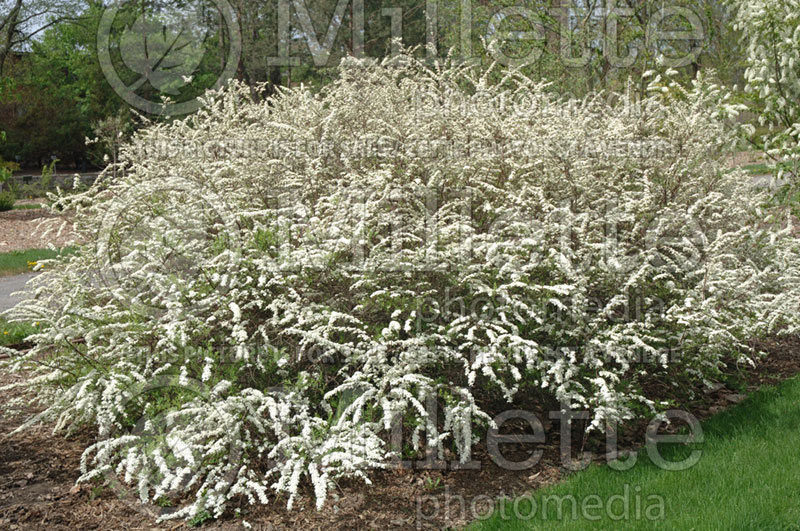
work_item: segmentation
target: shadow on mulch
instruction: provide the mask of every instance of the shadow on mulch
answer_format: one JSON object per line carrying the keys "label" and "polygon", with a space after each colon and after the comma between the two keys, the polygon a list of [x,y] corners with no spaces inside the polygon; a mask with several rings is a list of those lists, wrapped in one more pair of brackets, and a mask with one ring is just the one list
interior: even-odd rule
{"label": "shadow on mulch", "polygon": [[[481,464],[475,470],[405,468],[378,471],[372,474],[372,487],[356,481],[341,482],[322,511],[315,510],[311,490],[307,486],[303,498],[290,513],[285,510],[285,499],[276,499],[269,506],[241,507],[241,514],[256,529],[344,530],[349,529],[436,529],[466,525],[474,515],[486,514],[500,496],[512,497],[558,481],[566,474],[559,451],[560,422],[548,419],[547,411],[554,406],[531,398],[515,406],[531,410],[542,421],[546,436],[543,444],[505,443],[501,449],[503,457],[512,462],[523,462],[535,451],[542,451],[541,457],[533,467],[514,471],[498,467],[489,456],[484,441],[475,446],[473,458]],[[92,434],[85,432],[68,439],[55,435],[46,427],[39,427],[0,440],[0,529],[101,530],[187,529],[183,522],[155,523],[155,516],[166,509],[142,506],[133,499],[120,499],[109,489],[98,486],[75,487],[82,450],[92,442]],[[774,384],[800,373],[800,337],[761,340],[754,346],[769,353],[754,370],[745,371],[731,365],[723,372],[723,383],[710,388],[684,389],[689,411],[702,420],[742,400],[746,393],[768,384]],[[606,462],[604,435],[582,439],[582,426],[576,422],[571,434],[577,451],[589,451],[596,462]],[[635,449],[643,444],[646,420],[619,429],[619,444],[621,449]],[[202,529],[241,529],[242,519],[233,515],[221,521],[203,523]],[[31,409],[16,417],[0,419],[0,433],[9,433]],[[525,421],[507,422],[502,433],[521,434],[528,428]],[[0,373],[0,384],[8,383],[13,376]]]}

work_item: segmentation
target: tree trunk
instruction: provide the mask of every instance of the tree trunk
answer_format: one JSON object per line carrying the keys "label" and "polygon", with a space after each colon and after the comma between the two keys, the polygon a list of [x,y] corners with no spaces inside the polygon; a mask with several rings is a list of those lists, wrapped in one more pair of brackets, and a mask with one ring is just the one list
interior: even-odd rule
{"label": "tree trunk", "polygon": [[16,0],[15,4],[0,26],[0,31],[2,31],[2,43],[0,43],[0,76],[3,74],[5,63],[9,53],[14,33],[17,25],[22,4],[22,0]]}
{"label": "tree trunk", "polygon": [[275,93],[277,88],[282,84],[282,77],[281,68],[278,66],[273,66],[269,72],[269,77],[270,87],[269,89],[271,93]]}

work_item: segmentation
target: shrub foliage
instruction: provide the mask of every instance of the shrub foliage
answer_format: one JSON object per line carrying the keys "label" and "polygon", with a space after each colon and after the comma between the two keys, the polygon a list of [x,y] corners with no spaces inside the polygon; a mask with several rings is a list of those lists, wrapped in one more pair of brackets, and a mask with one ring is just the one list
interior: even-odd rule
{"label": "shrub foliage", "polygon": [[[244,497],[254,504],[285,495],[290,507],[308,484],[320,508],[337,477],[363,477],[396,455],[388,434],[399,424],[410,448],[453,449],[464,462],[479,431],[491,422],[487,404],[501,398],[513,403],[521,388],[534,389],[572,408],[591,410],[591,428],[658,410],[664,405],[646,392],[645,382],[660,379],[667,387],[714,376],[723,360],[752,363],[749,338],[797,329],[800,294],[800,250],[784,211],[763,209],[766,199],[742,171],[725,167],[724,155],[735,139],[724,121],[738,111],[723,91],[701,77],[688,89],[656,76],[645,99],[635,100],[633,92],[566,101],[517,72],[482,71],[449,63],[432,66],[403,54],[383,62],[345,60],[338,81],[317,94],[301,86],[257,102],[239,85],[208,95],[201,111],[183,120],[148,126],[123,147],[115,181],[111,169],[88,192],[62,199],[55,207],[75,211],[75,232],[86,243],[35,278],[35,295],[16,308],[15,317],[44,323],[32,350],[13,364],[36,372],[28,382],[48,406],[38,420],[53,420],[59,429],[97,428],[98,439],[84,454],[82,481],[116,478],[135,488],[143,501],[181,496],[185,503],[171,517],[221,514],[232,499]],[[438,423],[431,414],[431,400],[441,408]]]}
{"label": "shrub foliage", "polygon": [[797,65],[800,60],[800,0],[729,0],[736,11],[735,27],[741,32],[747,68],[745,72],[745,90],[755,96],[761,125],[770,125],[774,132],[769,135],[765,144],[765,152],[776,163],[777,177],[795,181],[800,174],[800,70]]}

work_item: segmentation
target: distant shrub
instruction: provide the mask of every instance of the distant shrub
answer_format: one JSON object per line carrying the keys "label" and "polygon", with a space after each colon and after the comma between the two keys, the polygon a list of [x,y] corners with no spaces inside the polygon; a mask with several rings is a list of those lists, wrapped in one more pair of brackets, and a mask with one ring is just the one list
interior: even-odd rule
{"label": "distant shrub", "polygon": [[[98,441],[84,453],[82,481],[114,476],[135,487],[143,501],[189,493],[195,500],[170,517],[219,516],[233,497],[263,503],[276,493],[287,493],[290,508],[308,477],[320,508],[336,477],[362,477],[394,455],[387,433],[400,420],[409,429],[413,448],[451,446],[466,461],[478,427],[488,424],[487,402],[514,401],[521,387],[534,388],[571,408],[591,410],[591,428],[664,408],[643,384],[657,377],[668,387],[713,376],[724,359],[752,363],[751,337],[796,330],[800,313],[800,249],[783,210],[765,211],[766,197],[742,170],[727,168],[723,158],[735,139],[723,122],[739,109],[702,76],[688,89],[656,76],[647,97],[637,102],[630,93],[567,101],[521,75],[449,65],[431,67],[403,54],[383,62],[346,60],[337,81],[317,95],[300,86],[262,102],[252,102],[249,89],[238,85],[209,96],[199,113],[180,121],[150,125],[121,149],[117,180],[101,178],[89,191],[63,200],[85,245],[36,277],[37,295],[16,308],[16,318],[43,321],[45,329],[29,338],[36,346],[13,365],[36,370],[27,385],[36,387],[47,406],[39,420],[55,420],[57,428],[97,427]],[[443,421],[436,425],[429,415],[429,400],[440,405]]]}
{"label": "distant shrub", "polygon": [[4,191],[0,193],[0,212],[8,211],[13,209],[16,199],[15,194],[10,191]]}

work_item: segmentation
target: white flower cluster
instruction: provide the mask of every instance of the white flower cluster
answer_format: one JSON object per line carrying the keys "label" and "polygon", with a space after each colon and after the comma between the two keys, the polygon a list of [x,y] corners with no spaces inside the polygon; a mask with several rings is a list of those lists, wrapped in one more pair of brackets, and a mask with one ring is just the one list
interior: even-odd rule
{"label": "white flower cluster", "polygon": [[[33,350],[14,364],[37,371],[28,384],[44,390],[48,408],[40,418],[56,420],[58,428],[97,427],[99,441],[84,454],[82,480],[115,476],[136,487],[145,502],[167,496],[194,496],[174,517],[222,513],[233,498],[258,503],[286,494],[290,507],[309,480],[319,508],[336,477],[363,477],[396,455],[388,434],[397,426],[418,449],[453,447],[463,462],[498,397],[513,402],[520,389],[549,395],[568,407],[592,410],[592,428],[659,407],[642,384],[660,378],[667,386],[713,375],[722,359],[752,360],[747,340],[760,334],[797,331],[800,297],[800,247],[783,212],[763,210],[766,198],[742,171],[727,169],[722,158],[734,141],[723,120],[737,111],[723,91],[701,78],[689,90],[656,77],[649,97],[636,102],[632,92],[565,101],[519,73],[424,63],[404,54],[381,62],[345,60],[338,80],[318,94],[302,87],[285,89],[276,97],[254,103],[247,88],[237,85],[207,97],[203,109],[184,120],[147,126],[122,151],[117,180],[102,178],[88,191],[58,204],[73,211],[82,246],[36,277],[34,297],[17,307],[15,317],[44,323]],[[438,423],[429,406],[432,400],[444,413]]]}
{"label": "white flower cluster", "polygon": [[767,146],[767,153],[783,163],[779,168],[779,179],[786,173],[797,177],[800,173],[800,0],[730,0],[737,8],[736,28],[742,32],[742,38],[746,51],[746,90],[757,95],[759,103],[764,107],[758,111],[761,122],[775,127],[779,132],[773,135]]}

